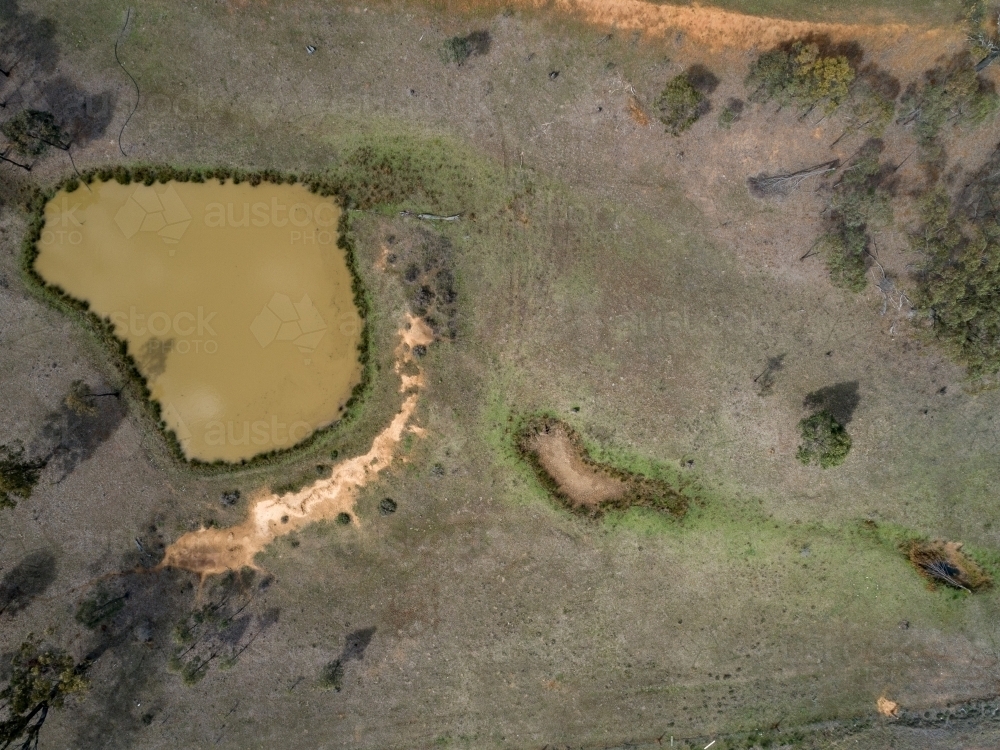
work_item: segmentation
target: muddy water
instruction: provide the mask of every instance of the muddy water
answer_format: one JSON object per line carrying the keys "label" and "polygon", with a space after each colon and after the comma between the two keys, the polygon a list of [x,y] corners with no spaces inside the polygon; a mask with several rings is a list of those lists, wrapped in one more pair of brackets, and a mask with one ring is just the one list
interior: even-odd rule
{"label": "muddy water", "polygon": [[167,548],[160,566],[184,569],[205,577],[244,567],[255,567],[254,557],[274,539],[318,520],[334,518],[339,513],[353,511],[357,488],[364,485],[392,463],[396,449],[407,429],[421,435],[424,431],[410,423],[423,383],[423,374],[417,366],[414,374],[404,374],[405,368],[415,366],[412,347],[430,344],[434,336],[422,320],[409,315],[407,323],[400,332],[400,342],[397,348],[395,369],[400,378],[400,390],[405,396],[399,412],[377,436],[366,454],[345,460],[334,466],[330,475],[297,492],[282,495],[268,494],[255,498],[248,519],[240,525],[226,529],[203,529],[185,534]]}
{"label": "muddy water", "polygon": [[101,183],[57,194],[48,205],[36,266],[41,276],[113,321],[116,333],[126,344],[188,458],[236,461],[276,449],[288,448],[336,419],[361,374],[358,356],[361,328],[344,251],[336,247],[339,207],[297,185],[210,183],[148,185]]}

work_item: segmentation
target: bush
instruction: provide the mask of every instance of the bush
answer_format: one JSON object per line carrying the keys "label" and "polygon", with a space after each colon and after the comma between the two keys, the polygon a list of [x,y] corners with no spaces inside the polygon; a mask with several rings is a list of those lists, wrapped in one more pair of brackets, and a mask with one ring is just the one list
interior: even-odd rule
{"label": "bush", "polygon": [[801,105],[811,108],[826,100],[826,111],[835,110],[848,96],[855,72],[848,59],[842,55],[822,55],[818,45],[814,43],[796,42],[786,49],[777,49],[763,54],[752,64],[745,83],[750,92],[750,100],[762,103],[775,99],[783,105],[797,100]]}
{"label": "bush", "polygon": [[848,132],[864,131],[874,137],[881,137],[895,114],[895,98],[886,95],[875,87],[869,80],[863,78],[858,80],[852,85],[848,102],[849,118]]}
{"label": "bush", "polygon": [[322,671],[319,682],[321,687],[325,689],[332,689],[339,693],[343,686],[344,668],[340,658],[327,664]]}
{"label": "bush", "polygon": [[834,467],[843,463],[851,447],[851,438],[843,427],[829,411],[824,410],[802,420],[799,424],[802,440],[796,456],[799,461],[807,465],[817,461],[822,469]]}
{"label": "bush", "polygon": [[0,508],[12,508],[16,506],[15,496],[25,499],[29,498],[45,465],[45,461],[39,460],[33,461],[24,459],[24,448],[2,445],[0,449]]}
{"label": "bush", "polygon": [[819,240],[818,247],[826,262],[832,283],[836,286],[856,293],[864,290],[867,284],[867,252],[868,238],[865,232],[856,228],[850,228],[845,226],[824,235]]}
{"label": "bush", "polygon": [[718,119],[718,123],[721,128],[728,130],[733,124],[739,120],[744,108],[744,103],[741,99],[731,98],[720,113]]}
{"label": "bush", "polygon": [[863,149],[858,159],[849,167],[844,170],[842,178],[834,189],[831,206],[836,217],[848,228],[863,228],[869,225],[886,225],[892,223],[891,194],[881,186],[881,166],[878,160],[878,147]]}
{"label": "bush", "polygon": [[442,50],[443,56],[446,62],[454,62],[461,67],[470,57],[484,55],[489,52],[491,45],[491,36],[487,30],[479,30],[464,36],[455,36],[445,41]]}
{"label": "bush", "polygon": [[654,105],[660,113],[660,119],[667,127],[668,132],[675,136],[679,135],[700,118],[705,100],[705,96],[695,88],[686,74],[680,74],[669,81],[667,85]]}

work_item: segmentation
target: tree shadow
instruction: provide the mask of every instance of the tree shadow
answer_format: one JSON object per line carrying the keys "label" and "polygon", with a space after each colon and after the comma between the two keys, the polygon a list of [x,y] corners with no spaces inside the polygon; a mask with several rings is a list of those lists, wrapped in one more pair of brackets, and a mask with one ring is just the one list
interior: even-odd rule
{"label": "tree shadow", "polygon": [[688,68],[685,72],[686,77],[693,87],[701,93],[707,96],[713,93],[719,85],[720,79],[706,67],[700,64],[694,64]]}
{"label": "tree shadow", "polygon": [[61,473],[56,481],[62,481],[82,463],[90,458],[102,444],[112,436],[127,413],[121,397],[113,393],[93,398],[93,409],[88,411],[75,410],[65,403],[56,411],[48,414],[34,447],[34,452],[41,455]]}
{"label": "tree shadow", "polygon": [[38,596],[45,592],[56,578],[56,558],[50,550],[39,550],[28,555],[6,574],[0,584],[0,614],[8,613],[13,616],[23,610]]}
{"label": "tree shadow", "polygon": [[851,421],[854,412],[860,402],[859,387],[859,381],[845,381],[819,389],[807,395],[804,400],[804,406],[808,409],[818,411],[824,410],[830,412],[841,425],[845,426]]}
{"label": "tree shadow", "polygon": [[783,369],[785,359],[788,353],[782,353],[775,356],[767,358],[766,367],[754,380],[760,389],[760,395],[768,395],[773,390],[777,377],[777,373]]}
{"label": "tree shadow", "polygon": [[339,658],[342,663],[354,660],[362,660],[365,652],[371,641],[376,631],[376,627],[372,626],[367,628],[357,630],[352,632],[347,636],[343,650]]}

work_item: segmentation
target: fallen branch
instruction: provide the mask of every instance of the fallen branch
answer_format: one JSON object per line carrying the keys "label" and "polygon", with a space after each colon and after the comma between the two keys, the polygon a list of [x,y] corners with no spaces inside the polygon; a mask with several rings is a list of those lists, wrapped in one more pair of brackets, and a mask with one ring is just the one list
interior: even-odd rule
{"label": "fallen branch", "polygon": [[769,175],[763,174],[747,178],[747,184],[752,194],[761,198],[773,195],[785,195],[795,188],[804,180],[812,176],[826,174],[839,168],[841,161],[836,159],[825,163],[817,165],[792,173]]}
{"label": "fallen branch", "polygon": [[417,219],[435,221],[457,221],[464,215],[461,213],[447,216],[424,213],[415,214],[409,211],[401,211],[399,215],[405,217],[416,217]]}

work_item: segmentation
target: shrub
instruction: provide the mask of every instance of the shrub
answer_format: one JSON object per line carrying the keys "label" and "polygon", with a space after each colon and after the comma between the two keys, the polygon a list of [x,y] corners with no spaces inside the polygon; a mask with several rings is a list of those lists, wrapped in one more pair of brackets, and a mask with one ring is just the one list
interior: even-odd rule
{"label": "shrub", "polygon": [[795,101],[810,108],[826,100],[826,111],[833,111],[846,99],[855,76],[855,72],[848,59],[842,55],[822,55],[819,46],[814,43],[796,42],[786,49],[777,49],[763,54],[752,64],[745,83],[750,92],[749,99],[762,103],[773,99],[783,105]]}
{"label": "shrub", "polygon": [[30,109],[26,109],[19,112],[12,118],[0,126],[0,131],[10,142],[16,152],[23,156],[39,156],[50,144],[62,149],[63,132],[56,122],[53,114],[49,112]]}
{"label": "shrub", "polygon": [[15,496],[25,499],[29,498],[45,465],[45,461],[39,460],[33,461],[24,459],[24,448],[2,445],[0,449],[0,508],[12,508],[16,506]]}
{"label": "shrub", "polygon": [[833,212],[845,226],[852,228],[863,228],[869,225],[886,225],[892,222],[891,194],[881,186],[880,171],[877,147],[864,149],[858,159],[849,167],[844,170],[842,178],[834,189],[831,205]]}
{"label": "shrub", "polygon": [[744,103],[741,99],[731,98],[720,113],[718,119],[718,123],[721,128],[728,130],[733,124],[739,120],[744,108]]}
{"label": "shrub", "polygon": [[76,663],[72,657],[63,650],[43,646],[30,635],[11,660],[7,675],[7,683],[0,691],[0,747],[37,748],[39,735],[50,709],[62,707],[66,697],[86,691],[89,685],[85,675],[89,662]]}
{"label": "shrub", "polygon": [[445,41],[442,50],[443,56],[446,62],[454,62],[461,67],[470,57],[488,54],[491,44],[491,36],[487,30],[477,30],[465,36],[455,36]]}
{"label": "shrub", "polygon": [[655,104],[656,109],[660,112],[660,119],[667,127],[668,132],[675,136],[679,135],[699,119],[705,99],[704,95],[694,87],[686,74],[680,74],[669,81]]}
{"label": "shrub", "polygon": [[824,257],[833,285],[854,292],[862,292],[867,284],[867,252],[868,238],[863,229],[842,226],[837,229],[827,233],[820,238],[818,248]]}
{"label": "shrub", "polygon": [[886,95],[874,86],[867,79],[861,78],[852,85],[848,102],[849,118],[848,132],[864,131],[874,137],[881,137],[895,114],[895,99]]}
{"label": "shrub", "polygon": [[749,99],[755,102],[762,103],[772,100],[777,100],[783,104],[787,103],[794,78],[794,66],[791,55],[787,51],[781,49],[777,49],[761,54],[751,66],[744,85],[750,90]]}
{"label": "shrub", "polygon": [[851,447],[851,438],[843,427],[829,411],[824,410],[802,420],[799,424],[802,440],[796,456],[799,461],[807,465],[815,461],[824,469],[840,465],[845,459]]}
{"label": "shrub", "polygon": [[322,670],[319,682],[322,689],[332,689],[339,693],[343,686],[344,668],[340,658],[327,664]]}

